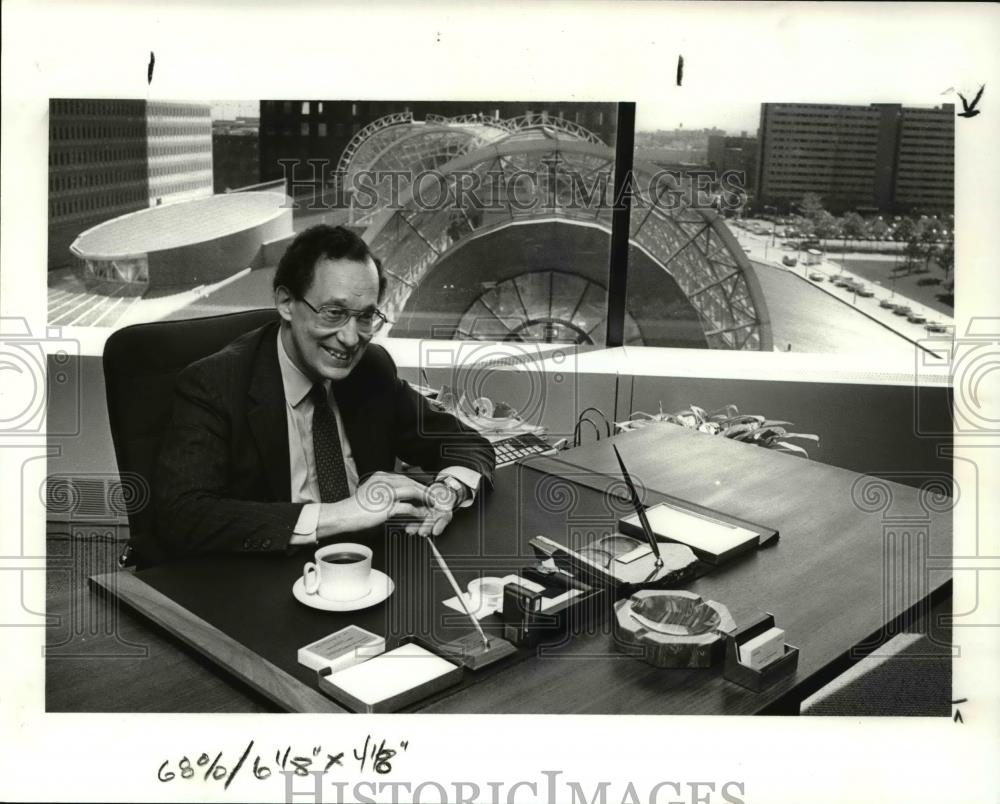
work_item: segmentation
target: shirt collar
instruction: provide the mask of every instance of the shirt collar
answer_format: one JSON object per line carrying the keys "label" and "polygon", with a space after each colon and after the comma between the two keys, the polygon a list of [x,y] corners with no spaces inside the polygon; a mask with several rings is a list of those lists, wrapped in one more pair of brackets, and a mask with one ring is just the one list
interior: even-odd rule
{"label": "shirt collar", "polygon": [[297,407],[310,392],[314,384],[295,364],[286,352],[281,335],[281,330],[279,326],[278,337],[278,358],[285,398],[293,407]]}

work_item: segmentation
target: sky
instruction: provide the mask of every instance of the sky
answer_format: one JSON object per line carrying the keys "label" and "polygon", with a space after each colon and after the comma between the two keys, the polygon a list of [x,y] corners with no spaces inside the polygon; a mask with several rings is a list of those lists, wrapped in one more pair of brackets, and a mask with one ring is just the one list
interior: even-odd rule
{"label": "sky", "polygon": [[[660,129],[671,130],[680,127],[692,129],[718,127],[736,135],[744,130],[751,134],[757,130],[760,102],[740,102],[725,104],[712,104],[693,108],[661,107],[656,104],[641,103],[637,105],[637,130],[643,131]],[[211,102],[213,119],[234,119],[238,116],[259,116],[259,101],[216,100]]]}
{"label": "sky", "polygon": [[636,112],[636,130],[641,131],[670,130],[682,127],[686,129],[719,128],[730,134],[737,135],[744,131],[752,135],[757,131],[760,113],[760,101],[739,101],[722,104],[718,103],[690,104],[682,105],[672,104],[637,103]]}
{"label": "sky", "polygon": [[232,120],[239,116],[251,117],[255,117],[259,116],[259,101],[238,101],[216,100],[211,102],[211,115],[213,120]]}
{"label": "sky", "polygon": [[[673,101],[669,103],[637,102],[636,127],[637,131],[673,130],[681,127],[685,129],[720,128],[729,134],[736,135],[746,131],[749,135],[755,135],[758,127],[761,102],[766,99],[725,101],[713,98],[703,102],[689,96],[683,102]],[[233,119],[237,116],[259,116],[259,101],[227,101],[217,100],[212,102],[212,119]],[[883,97],[863,96],[853,94],[838,98],[827,98],[824,102],[866,105],[873,102],[893,102]],[[896,101],[909,105],[933,106],[942,103],[959,103],[953,92],[941,95],[939,103],[913,103],[903,99]],[[791,98],[774,98],[783,101],[795,101]]]}

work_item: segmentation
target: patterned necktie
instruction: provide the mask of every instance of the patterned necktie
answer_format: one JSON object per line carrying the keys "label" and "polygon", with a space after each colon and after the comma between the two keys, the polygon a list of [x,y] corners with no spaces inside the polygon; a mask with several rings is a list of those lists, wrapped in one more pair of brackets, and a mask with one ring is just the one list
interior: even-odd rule
{"label": "patterned necktie", "polygon": [[327,393],[324,383],[315,383],[310,393],[314,408],[312,425],[314,457],[321,502],[336,502],[350,496],[346,472],[336,419],[328,403]]}

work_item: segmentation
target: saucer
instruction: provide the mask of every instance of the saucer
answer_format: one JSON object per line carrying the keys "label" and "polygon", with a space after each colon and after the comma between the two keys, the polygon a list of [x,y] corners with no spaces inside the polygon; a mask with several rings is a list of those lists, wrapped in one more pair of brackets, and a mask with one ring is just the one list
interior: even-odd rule
{"label": "saucer", "polygon": [[362,597],[351,600],[340,601],[328,599],[317,594],[311,595],[306,593],[304,587],[304,579],[300,576],[293,585],[292,593],[296,600],[312,608],[325,611],[342,612],[361,610],[382,603],[394,592],[394,581],[380,570],[371,569],[371,586],[369,592]]}

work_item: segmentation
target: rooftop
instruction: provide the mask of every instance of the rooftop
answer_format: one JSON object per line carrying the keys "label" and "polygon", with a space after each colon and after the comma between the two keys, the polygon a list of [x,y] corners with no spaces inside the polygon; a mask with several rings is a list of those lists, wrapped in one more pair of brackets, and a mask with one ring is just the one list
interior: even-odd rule
{"label": "rooftop", "polygon": [[79,235],[70,248],[75,255],[92,259],[124,258],[212,240],[257,226],[279,216],[286,208],[286,196],[281,192],[247,192],[215,195],[199,199],[154,207],[123,215],[95,226]]}

